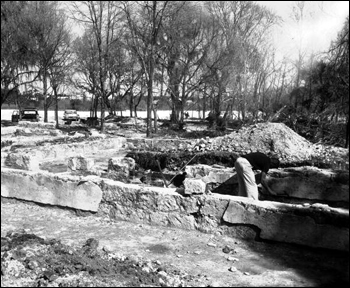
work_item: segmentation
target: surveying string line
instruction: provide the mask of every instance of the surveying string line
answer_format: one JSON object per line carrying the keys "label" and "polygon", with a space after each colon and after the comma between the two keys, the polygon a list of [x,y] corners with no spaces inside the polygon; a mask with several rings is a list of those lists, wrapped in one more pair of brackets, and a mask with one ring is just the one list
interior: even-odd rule
{"label": "surveying string line", "polygon": [[[195,154],[181,169],[178,171],[182,171],[197,155],[198,154]],[[169,183],[171,183],[178,174],[177,174],[173,176]]]}

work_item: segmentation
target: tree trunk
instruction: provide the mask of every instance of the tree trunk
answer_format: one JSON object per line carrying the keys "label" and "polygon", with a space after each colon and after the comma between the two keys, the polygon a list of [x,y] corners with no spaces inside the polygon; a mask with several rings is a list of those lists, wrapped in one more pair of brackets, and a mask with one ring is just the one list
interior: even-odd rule
{"label": "tree trunk", "polygon": [[349,117],[347,117],[346,133],[346,135],[345,148],[349,148]]}
{"label": "tree trunk", "polygon": [[147,108],[147,127],[146,136],[149,138],[152,132],[151,117],[153,101],[153,89],[154,67],[154,51],[156,43],[157,34],[156,25],[156,19],[157,15],[156,11],[157,7],[157,1],[153,1],[152,20],[152,34],[150,51],[149,60],[149,70],[148,87]]}
{"label": "tree trunk", "polygon": [[206,103],[207,99],[206,94],[206,84],[203,91],[203,119],[207,118],[206,117],[205,115],[206,113]]}
{"label": "tree trunk", "polygon": [[168,72],[169,74],[169,89],[172,102],[172,115],[171,119],[170,119],[172,123],[178,123],[179,121],[179,113],[181,109],[179,87],[179,82],[175,74],[174,76],[173,72]]}
{"label": "tree trunk", "polygon": [[58,116],[58,98],[57,87],[53,87],[53,89],[55,97],[55,113],[56,129],[60,128],[59,127]]}
{"label": "tree trunk", "polygon": [[181,108],[180,113],[180,122],[183,123],[184,121],[184,108],[186,96],[186,78],[185,76],[183,77],[182,92]]}
{"label": "tree trunk", "polygon": [[157,106],[153,104],[152,107],[154,118],[154,132],[156,133],[158,132],[157,125],[157,117],[158,119],[157,114]]}
{"label": "tree trunk", "polygon": [[134,101],[133,88],[131,88],[129,95],[130,95],[129,106],[130,113],[130,117],[133,117],[133,113]]}
{"label": "tree trunk", "polygon": [[48,121],[48,111],[47,94],[47,76],[46,78],[47,73],[46,68],[44,68],[43,81],[43,89],[44,107],[44,122],[47,123]]}
{"label": "tree trunk", "polygon": [[153,44],[151,48],[151,53],[149,61],[149,73],[148,86],[147,105],[147,127],[146,136],[149,138],[152,132],[151,114],[152,110],[153,94],[153,76],[154,72],[153,53]]}
{"label": "tree trunk", "polygon": [[215,120],[215,127],[217,126],[219,117],[220,117],[221,111],[221,105],[222,93],[222,89],[220,85],[219,88],[218,94],[215,98],[214,101],[213,105],[214,103]]}

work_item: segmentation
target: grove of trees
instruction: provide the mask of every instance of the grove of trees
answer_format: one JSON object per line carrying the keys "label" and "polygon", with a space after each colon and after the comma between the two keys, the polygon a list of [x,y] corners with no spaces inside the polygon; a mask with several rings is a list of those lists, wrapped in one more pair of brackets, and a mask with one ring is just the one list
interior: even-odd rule
{"label": "grove of trees", "polygon": [[[20,87],[30,87],[40,81],[46,121],[48,110],[54,103],[57,111],[60,98],[70,86],[91,98],[91,117],[97,117],[97,111],[101,111],[101,130],[103,130],[106,113],[113,115],[122,103],[127,103],[131,116],[136,115],[141,102],[146,103],[147,115],[147,137],[157,132],[157,110],[165,103],[172,112],[170,120],[174,123],[183,123],[187,110],[199,110],[205,118],[205,112],[210,111],[214,129],[235,116],[243,122],[255,117],[260,110],[266,119],[271,119],[283,106],[296,117],[289,119],[291,127],[302,115],[310,122],[316,119],[320,125],[331,122],[345,122],[347,127],[343,137],[348,148],[349,130],[349,22],[348,17],[337,37],[331,44],[328,51],[317,55],[305,55],[300,47],[299,56],[296,62],[278,59],[271,41],[272,29],[281,23],[281,19],[271,11],[255,1],[23,1],[1,1],[1,105],[15,99],[19,106],[28,93],[19,92]],[[300,26],[303,20],[305,1],[296,1],[293,10],[293,18]],[[72,25],[79,25],[81,32],[78,36],[72,32]]]}

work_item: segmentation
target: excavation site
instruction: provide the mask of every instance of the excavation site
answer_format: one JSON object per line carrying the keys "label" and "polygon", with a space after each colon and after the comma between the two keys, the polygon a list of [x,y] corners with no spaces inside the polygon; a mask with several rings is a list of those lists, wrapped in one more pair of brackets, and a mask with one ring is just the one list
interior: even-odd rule
{"label": "excavation site", "polygon": [[[106,123],[106,133],[79,123],[56,130],[54,123],[38,123],[22,121],[15,125],[1,125],[2,264],[2,286],[93,287],[130,286],[207,287],[230,286],[300,286],[349,285],[349,174],[348,149],[311,143],[282,123],[267,122],[244,126],[222,136],[199,134],[200,124],[187,124],[202,137],[162,137],[144,138],[140,132],[141,120],[136,128],[132,119],[121,122]],[[238,183],[234,164],[239,155],[259,151],[280,159],[280,167],[269,171],[268,183],[278,193],[271,195],[259,184],[259,202],[238,195]],[[260,175],[258,170],[255,175],[258,184]]]}
{"label": "excavation site", "polygon": [[349,6],[347,1],[1,1],[1,287],[349,287],[349,156],[350,130],[349,101]]}

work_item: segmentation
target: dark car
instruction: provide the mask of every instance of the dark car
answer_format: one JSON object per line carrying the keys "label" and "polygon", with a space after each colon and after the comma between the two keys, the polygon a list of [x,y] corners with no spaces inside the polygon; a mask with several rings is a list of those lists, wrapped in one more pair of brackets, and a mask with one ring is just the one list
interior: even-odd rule
{"label": "dark car", "polygon": [[37,122],[41,119],[40,118],[39,114],[36,108],[25,108],[19,111],[17,110],[13,112],[12,117],[12,122],[25,121]]}

